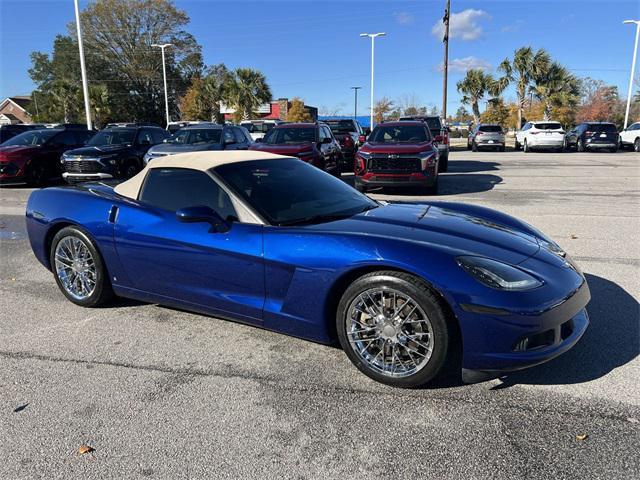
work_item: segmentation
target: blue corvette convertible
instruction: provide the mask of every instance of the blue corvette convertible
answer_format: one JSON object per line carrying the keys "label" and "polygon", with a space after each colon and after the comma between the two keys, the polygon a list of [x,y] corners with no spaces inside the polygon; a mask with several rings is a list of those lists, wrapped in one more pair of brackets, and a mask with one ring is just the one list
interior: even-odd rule
{"label": "blue corvette convertible", "polygon": [[132,178],[114,187],[98,183],[33,191],[26,212],[29,239],[37,259],[50,270],[63,294],[71,301],[86,308],[101,305],[115,295],[210,314],[325,343],[338,339],[347,356],[363,373],[380,382],[401,387],[415,387],[433,380],[453,358],[462,358],[463,380],[472,381],[545,362],[570,349],[584,333],[589,321],[585,308],[591,296],[582,272],[557,244],[529,225],[510,216],[483,207],[445,202],[399,203],[376,202],[332,176],[297,159],[258,152],[194,152],[157,159]]}

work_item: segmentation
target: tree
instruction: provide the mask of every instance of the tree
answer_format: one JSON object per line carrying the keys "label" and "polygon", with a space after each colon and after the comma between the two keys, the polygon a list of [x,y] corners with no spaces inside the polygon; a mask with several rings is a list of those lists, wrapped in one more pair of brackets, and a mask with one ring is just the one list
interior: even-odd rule
{"label": "tree", "polygon": [[616,86],[607,85],[600,81],[593,81],[589,78],[586,83],[582,102],[576,113],[576,122],[593,121],[611,121],[619,125],[623,124],[625,103],[619,98],[618,90]]}
{"label": "tree", "polygon": [[311,116],[304,106],[304,101],[296,97],[291,100],[291,106],[288,110],[286,120],[290,122],[311,122],[312,120]]}
{"label": "tree", "polygon": [[511,83],[515,81],[518,110],[518,129],[522,124],[522,114],[525,103],[526,96],[534,76],[539,76],[546,69],[551,62],[550,55],[543,49],[539,49],[535,53],[531,47],[522,47],[514,52],[513,60],[507,58],[499,65],[498,70],[505,74],[497,82],[502,90]]}
{"label": "tree", "polygon": [[202,109],[202,103],[200,100],[202,93],[202,88],[203,80],[199,77],[194,77],[191,82],[184,95],[180,97],[178,104],[181,120],[197,120],[205,118]]}
{"label": "tree", "polygon": [[572,107],[576,105],[578,101],[580,93],[580,84],[577,78],[571,74],[565,67],[556,62],[552,62],[545,65],[544,67],[532,74],[533,85],[530,87],[530,91],[535,97],[541,101],[544,107],[543,112],[544,121],[550,119],[553,108],[557,108],[570,106]]}
{"label": "tree", "polygon": [[233,73],[233,78],[229,84],[228,97],[231,105],[234,109],[234,120],[239,123],[241,120],[254,117],[259,106],[270,101],[272,97],[270,88],[267,83],[266,78],[261,72],[248,68],[237,68]]}
{"label": "tree", "polygon": [[481,114],[480,119],[482,123],[494,123],[506,127],[508,126],[509,113],[509,109],[501,98],[490,101],[488,106],[486,110]]}
{"label": "tree", "polygon": [[204,118],[208,118],[217,123],[224,123],[224,116],[220,110],[221,103],[226,101],[230,94],[230,89],[233,82],[233,77],[224,64],[218,64],[208,68],[202,83],[201,94],[199,98]]}
{"label": "tree", "polygon": [[454,117],[453,116],[453,121],[461,122],[462,123],[466,123],[471,121],[473,117],[472,116],[465,108],[465,107],[461,105],[457,110]]}
{"label": "tree", "polygon": [[479,102],[487,95],[496,96],[500,94],[500,86],[490,74],[486,73],[481,69],[470,69],[462,80],[457,83],[457,88],[458,92],[463,94],[462,103],[470,105],[472,109],[474,121],[476,124],[480,122]]}
{"label": "tree", "polygon": [[374,119],[376,123],[380,123],[380,122],[384,121],[388,114],[392,111],[394,104],[388,97],[383,97],[374,103]]}
{"label": "tree", "polygon": [[[107,124],[111,114],[111,99],[109,95],[109,91],[106,85],[100,84],[95,85],[89,85],[90,109],[92,121],[97,128],[102,128]],[[83,103],[82,95],[79,93],[76,100],[79,105]]]}

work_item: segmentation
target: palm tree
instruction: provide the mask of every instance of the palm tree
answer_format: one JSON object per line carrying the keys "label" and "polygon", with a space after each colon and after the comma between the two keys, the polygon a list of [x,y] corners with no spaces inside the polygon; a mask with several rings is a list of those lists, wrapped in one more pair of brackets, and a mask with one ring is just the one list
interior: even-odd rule
{"label": "palm tree", "polygon": [[233,79],[229,84],[228,97],[234,109],[234,120],[238,122],[244,119],[253,117],[259,106],[271,100],[271,92],[265,77],[261,72],[248,68],[238,68],[233,73]]}
{"label": "palm tree", "polygon": [[518,107],[518,129],[522,124],[522,117],[526,96],[534,76],[538,76],[545,70],[546,70],[551,62],[549,54],[543,49],[539,49],[535,53],[531,47],[522,47],[514,52],[513,62],[507,58],[499,65],[498,70],[504,73],[504,76],[497,81],[504,89],[510,82],[515,82]]}
{"label": "palm tree", "polygon": [[[93,120],[94,124],[101,128],[107,123],[108,118],[111,114],[111,100],[109,94],[108,88],[102,84],[96,85],[89,85],[89,95]],[[82,103],[82,98],[79,91],[78,102]]]}
{"label": "palm tree", "polygon": [[226,102],[229,96],[233,78],[231,74],[224,64],[220,64],[209,67],[200,85],[200,90],[197,100],[199,104],[198,106],[203,115],[218,123],[224,123],[224,117],[221,111],[220,106],[222,102]]}
{"label": "palm tree", "polygon": [[533,84],[530,88],[530,92],[541,101],[544,107],[544,120],[549,120],[552,108],[576,104],[580,94],[580,85],[579,80],[564,67],[555,61],[546,66],[543,70],[537,72],[532,76]]}
{"label": "palm tree", "polygon": [[463,94],[462,102],[471,106],[475,125],[480,122],[479,102],[486,96],[496,97],[502,92],[503,88],[500,82],[495,80],[491,74],[486,73],[481,69],[470,69],[462,80],[456,84],[458,92]]}

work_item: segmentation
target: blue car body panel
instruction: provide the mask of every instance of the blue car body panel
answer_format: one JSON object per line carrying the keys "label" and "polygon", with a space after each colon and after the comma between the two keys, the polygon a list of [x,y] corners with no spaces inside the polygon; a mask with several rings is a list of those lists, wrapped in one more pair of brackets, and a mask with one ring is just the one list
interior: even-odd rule
{"label": "blue car body panel", "polygon": [[[579,339],[589,323],[585,309],[590,294],[583,275],[567,260],[540,246],[547,240],[536,229],[510,216],[483,207],[445,202],[405,203],[386,204],[347,219],[312,225],[287,227],[234,223],[228,232],[212,232],[207,223],[179,223],[173,214],[115,194],[110,186],[100,184],[89,184],[34,191],[27,205],[27,229],[34,254],[49,270],[49,246],[54,232],[65,224],[79,225],[96,241],[117,295],[169,305],[236,320],[323,343],[334,342],[335,307],[349,280],[369,270],[394,269],[412,273],[427,282],[445,300],[460,327],[464,369],[488,371],[517,369],[540,363],[566,351]],[[477,282],[455,263],[458,255],[484,256],[518,266],[543,282],[540,287],[526,291],[497,291]],[[522,337],[548,331],[555,332],[554,344],[530,351],[515,352],[513,347]]]}

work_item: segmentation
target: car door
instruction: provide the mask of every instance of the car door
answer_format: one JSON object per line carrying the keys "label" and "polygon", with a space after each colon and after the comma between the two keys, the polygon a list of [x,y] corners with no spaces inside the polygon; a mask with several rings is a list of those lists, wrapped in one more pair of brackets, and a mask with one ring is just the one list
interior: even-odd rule
{"label": "car door", "polygon": [[240,148],[238,143],[232,127],[225,127],[222,134],[223,150],[237,150]]}
{"label": "car door", "polygon": [[236,149],[239,150],[247,150],[249,146],[249,141],[248,143],[247,139],[242,131],[242,129],[237,127],[232,127],[233,133],[236,139],[237,145]]}
{"label": "car door", "polygon": [[[140,190],[137,202],[128,202],[120,204],[115,218],[114,239],[121,266],[127,277],[113,282],[147,294],[151,301],[185,305],[217,314],[241,317],[254,323],[261,322],[264,299],[264,266],[262,254],[262,225],[238,222],[235,204],[225,190],[206,172],[184,168],[150,168]],[[224,232],[215,231],[207,222],[183,223],[176,218],[176,209],[200,205],[209,206],[230,222],[230,228]]]}

